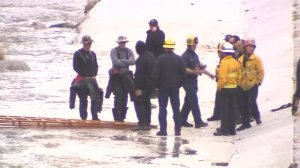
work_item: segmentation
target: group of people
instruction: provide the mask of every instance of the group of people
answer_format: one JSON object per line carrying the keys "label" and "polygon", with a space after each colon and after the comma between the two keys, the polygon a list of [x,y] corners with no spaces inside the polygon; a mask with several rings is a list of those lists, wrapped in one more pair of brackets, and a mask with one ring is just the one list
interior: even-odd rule
{"label": "group of people", "polygon": [[[251,127],[250,118],[253,117],[258,125],[262,123],[257,103],[258,90],[263,81],[264,75],[264,68],[261,59],[254,53],[256,46],[255,39],[248,39],[244,40],[235,35],[226,35],[224,41],[218,45],[218,54],[220,58],[220,63],[217,68],[217,74],[216,78],[217,82],[217,88],[215,100],[215,105],[213,115],[207,120],[210,121],[221,120],[221,127],[216,129],[214,135],[218,136],[223,135],[236,135],[236,131],[241,131]],[[235,127],[240,119],[241,124],[236,130]]]}
{"label": "group of people", "polygon": [[[149,23],[149,28],[145,42],[138,40],[135,46],[135,50],[139,57],[135,60],[134,52],[126,47],[127,39],[125,36],[119,36],[117,42],[119,45],[111,50],[110,55],[112,62],[112,67],[109,71],[109,81],[106,90],[105,97],[109,98],[112,92],[114,95],[114,106],[112,110],[113,116],[115,121],[124,122],[127,112],[128,96],[133,101],[138,120],[138,126],[134,130],[151,130],[151,95],[157,91],[159,107],[159,114],[158,116],[160,128],[156,135],[161,136],[167,136],[167,107],[169,99],[171,104],[173,113],[173,117],[175,125],[174,130],[176,136],[181,135],[181,127],[194,127],[187,121],[190,110],[194,119],[195,128],[199,128],[208,126],[208,124],[202,120],[197,94],[198,88],[198,76],[204,74],[217,81],[217,87],[214,112],[213,116],[207,119],[208,121],[221,120],[221,126],[215,131],[214,135],[218,136],[223,135],[236,135],[236,121],[240,115],[243,123],[237,130],[242,130],[251,127],[249,117],[253,116],[257,124],[261,123],[260,116],[256,101],[259,86],[261,85],[264,75],[262,63],[258,56],[253,53],[256,46],[254,39],[246,40],[242,40],[237,36],[226,35],[224,43],[219,43],[218,50],[218,54],[220,58],[220,62],[215,75],[206,70],[206,65],[200,62],[196,50],[198,43],[198,38],[192,35],[187,38],[186,43],[187,47],[184,53],[180,56],[174,53],[175,43],[174,39],[165,39],[165,33],[159,28],[157,19],[152,19]],[[90,36],[87,35],[82,37],[82,41],[83,47],[74,53],[73,60],[73,68],[77,75],[72,84],[70,98],[77,94],[80,100],[79,109],[81,120],[87,120],[87,97],[91,96],[91,108],[92,120],[99,120],[97,113],[102,110],[103,90],[98,87],[97,82],[95,78],[98,72],[98,65],[96,55],[90,48],[93,41]],[[179,90],[182,86],[185,91],[185,96],[183,105],[180,110]],[[128,67],[134,65],[136,66],[134,74]],[[74,108],[74,97],[73,104],[70,103],[70,108]]]}

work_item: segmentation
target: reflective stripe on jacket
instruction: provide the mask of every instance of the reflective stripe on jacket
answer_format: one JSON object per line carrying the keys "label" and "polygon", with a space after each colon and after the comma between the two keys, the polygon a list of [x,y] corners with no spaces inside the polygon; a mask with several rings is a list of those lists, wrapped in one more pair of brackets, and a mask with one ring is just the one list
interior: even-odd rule
{"label": "reflective stripe on jacket", "polygon": [[218,80],[217,87],[218,89],[227,88],[237,88],[237,86],[241,79],[241,68],[239,62],[231,56],[229,55],[230,56],[225,56],[221,61],[218,73]]}
{"label": "reflective stripe on jacket", "polygon": [[261,60],[257,55],[253,54],[251,54],[245,64],[245,68],[243,64],[243,62],[245,58],[245,55],[242,55],[239,59],[242,69],[242,80],[240,84],[239,85],[242,89],[246,91],[250,89],[254,86],[262,83],[264,76],[264,70],[263,65]]}

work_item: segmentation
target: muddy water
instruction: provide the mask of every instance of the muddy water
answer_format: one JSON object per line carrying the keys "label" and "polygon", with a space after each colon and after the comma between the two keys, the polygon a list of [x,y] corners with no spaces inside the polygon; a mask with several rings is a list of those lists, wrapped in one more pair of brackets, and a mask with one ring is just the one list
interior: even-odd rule
{"label": "muddy water", "polygon": [[[0,3],[0,45],[5,48],[6,60],[0,62],[0,110],[2,114],[5,113],[21,115],[41,114],[41,111],[46,112],[50,110],[56,109],[63,103],[67,103],[67,98],[68,88],[66,84],[66,80],[70,81],[73,75],[71,65],[72,55],[75,50],[73,44],[78,32],[75,28],[49,28],[52,24],[65,23],[75,25],[84,19],[84,6],[86,2],[83,0],[35,0],[30,1],[16,0],[2,0]],[[34,27],[34,22],[38,25]]]}
{"label": "muddy water", "polygon": [[[39,129],[6,129],[0,131],[1,144],[0,147],[0,163],[1,167],[121,167],[126,165],[136,167],[140,164],[148,165],[151,167],[160,167],[164,165],[171,165],[163,160],[173,161],[177,158],[187,158],[196,154],[198,152],[188,147],[189,141],[179,137],[160,137],[152,136],[146,133],[134,133],[131,131],[116,130],[112,131],[108,129],[103,129],[99,130],[95,129],[90,130],[84,129],[79,130],[65,129],[53,129],[49,130]],[[185,168],[175,161],[173,166]]]}

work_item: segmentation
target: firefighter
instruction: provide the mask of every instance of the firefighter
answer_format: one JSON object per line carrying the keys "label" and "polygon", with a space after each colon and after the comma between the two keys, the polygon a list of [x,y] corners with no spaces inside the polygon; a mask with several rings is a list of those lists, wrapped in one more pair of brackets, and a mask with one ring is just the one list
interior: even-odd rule
{"label": "firefighter", "polygon": [[223,46],[222,53],[222,57],[218,73],[217,89],[220,93],[220,108],[223,111],[220,111],[221,127],[217,129],[214,133],[215,136],[219,136],[236,135],[235,127],[236,125],[236,116],[235,112],[234,107],[236,103],[237,89],[238,84],[241,79],[241,68],[239,62],[235,58],[235,53],[232,44],[227,42]]}
{"label": "firefighter", "polygon": [[185,74],[185,68],[183,63],[181,57],[174,53],[173,51],[175,47],[175,43],[173,39],[166,39],[163,46],[165,50],[165,53],[158,57],[154,67],[153,76],[154,82],[158,89],[159,113],[159,119],[160,131],[157,132],[156,136],[167,136],[167,110],[166,110],[168,103],[168,99],[170,98],[172,108],[173,112],[173,117],[175,124],[175,135],[180,137],[181,133],[181,128],[180,109],[179,88],[182,86]]}
{"label": "firefighter", "polygon": [[213,75],[206,70],[206,65],[202,64],[199,60],[199,58],[195,51],[197,47],[198,42],[198,38],[192,35],[187,38],[186,42],[187,46],[187,47],[186,51],[182,54],[182,59],[184,63],[185,66],[186,78],[183,86],[186,93],[183,106],[181,110],[181,114],[182,126],[187,127],[193,127],[193,125],[187,122],[188,114],[189,116],[190,111],[192,111],[193,116],[195,124],[195,128],[205,127],[209,125],[203,121],[201,117],[200,106],[199,108],[198,102],[198,98],[197,94],[198,88],[198,75],[200,75],[203,73],[207,75],[212,78],[214,78],[214,75]]}
{"label": "firefighter", "polygon": [[[207,118],[207,121],[216,121],[220,120],[220,116],[219,114],[220,108],[220,104],[219,106],[220,102],[220,92],[217,90],[216,89],[215,98],[213,114],[211,117]],[[219,61],[219,63],[216,68],[215,73],[216,74],[215,79],[217,83],[218,81],[218,75],[217,77],[219,69],[221,60],[222,58],[222,49],[225,42],[221,42],[218,44],[217,51],[218,57],[220,58]],[[226,40],[226,37],[225,38]]]}
{"label": "firefighter", "polygon": [[251,127],[249,119],[250,114],[250,110],[256,122],[256,124],[261,124],[262,122],[260,117],[260,113],[258,107],[256,99],[257,99],[259,86],[262,84],[264,76],[264,70],[262,62],[260,58],[255,54],[254,53],[256,46],[255,40],[253,39],[246,39],[244,45],[245,49],[245,53],[239,59],[242,69],[242,74],[243,74],[241,83],[240,84],[239,94],[241,118],[242,118],[242,124],[238,129],[237,127],[237,131],[240,131]]}

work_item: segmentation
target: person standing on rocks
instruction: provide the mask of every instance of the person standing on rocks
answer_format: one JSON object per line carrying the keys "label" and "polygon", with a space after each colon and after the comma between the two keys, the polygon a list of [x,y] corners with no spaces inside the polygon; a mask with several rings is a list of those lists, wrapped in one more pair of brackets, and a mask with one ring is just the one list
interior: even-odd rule
{"label": "person standing on rocks", "polygon": [[245,44],[244,45],[245,49],[245,53],[239,59],[239,61],[242,67],[242,81],[239,86],[240,86],[239,100],[241,101],[240,106],[241,116],[242,120],[242,124],[238,129],[237,127],[237,131],[240,131],[251,127],[250,122],[250,110],[256,122],[256,124],[261,124],[262,122],[260,116],[260,114],[257,103],[258,90],[260,85],[262,84],[264,76],[264,70],[262,62],[260,58],[255,54],[254,53],[255,47],[256,49],[256,44],[254,39],[247,39],[249,40],[245,40]]}
{"label": "person standing on rocks", "polygon": [[234,58],[235,54],[232,44],[231,44],[227,42],[223,46],[222,53],[222,57],[218,73],[218,78],[217,89],[220,93],[220,109],[222,109],[222,111],[220,111],[221,127],[217,129],[215,133],[213,134],[216,136],[236,135],[236,129],[235,131],[236,121],[236,116],[235,112],[234,107],[236,103],[237,89],[238,83],[240,82],[241,78],[241,68],[239,62]]}
{"label": "person standing on rocks", "polygon": [[167,111],[168,99],[170,98],[172,108],[173,112],[173,117],[175,124],[175,135],[180,137],[181,133],[181,129],[180,108],[179,89],[182,85],[184,81],[185,75],[185,68],[182,60],[180,56],[174,53],[173,51],[175,47],[175,43],[173,39],[166,39],[163,46],[165,49],[165,53],[158,57],[154,67],[153,74],[154,82],[158,89],[159,113],[159,117],[160,131],[158,131],[156,135],[161,136],[167,136]]}
{"label": "person standing on rocks", "polygon": [[151,116],[151,102],[150,97],[153,86],[152,77],[153,68],[155,63],[155,58],[153,54],[151,52],[147,51],[146,45],[143,41],[138,41],[135,46],[136,50],[136,51],[139,56],[136,61],[135,65],[136,67],[134,75],[135,95],[134,102],[135,110],[137,114],[138,122],[138,127],[134,130],[138,131],[139,130],[150,130]]}
{"label": "person standing on rocks", "polygon": [[183,86],[186,93],[183,106],[181,110],[181,123],[183,127],[193,127],[193,125],[189,123],[188,123],[187,119],[190,112],[191,110],[194,120],[195,124],[195,128],[205,127],[209,125],[203,121],[201,117],[200,106],[199,108],[197,92],[198,92],[198,75],[200,75],[203,73],[207,75],[211,78],[212,78],[213,80],[214,76],[206,70],[206,65],[202,64],[199,60],[199,58],[195,51],[197,47],[198,42],[198,38],[194,36],[189,36],[186,41],[187,47],[186,51],[183,53],[181,57],[183,61],[185,66],[186,78]]}
{"label": "person standing on rocks", "polygon": [[133,72],[129,70],[129,66],[134,65],[135,61],[135,59],[134,54],[132,50],[126,47],[126,43],[129,42],[125,36],[119,36],[117,41],[118,45],[118,46],[112,49],[110,53],[110,55],[112,62],[113,67],[110,72],[110,79],[109,84],[114,95],[114,108],[112,109],[113,115],[114,120],[117,121],[123,122],[126,117],[127,112],[128,108],[127,106],[129,93],[133,90]]}

